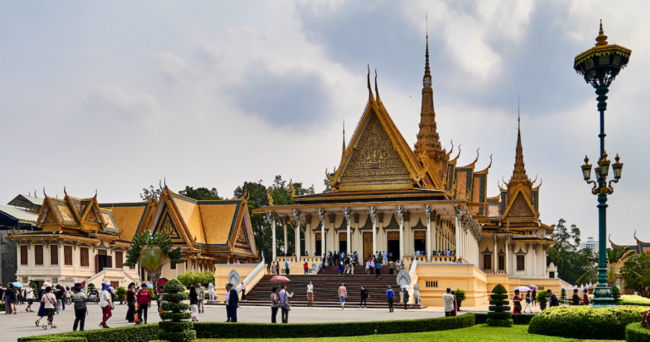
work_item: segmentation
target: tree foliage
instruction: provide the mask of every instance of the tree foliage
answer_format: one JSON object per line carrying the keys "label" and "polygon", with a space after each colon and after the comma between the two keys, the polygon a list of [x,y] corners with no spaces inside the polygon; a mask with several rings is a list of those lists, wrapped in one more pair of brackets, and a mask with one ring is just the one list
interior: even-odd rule
{"label": "tree foliage", "polygon": [[206,271],[202,272],[187,272],[179,274],[177,278],[187,289],[191,285],[196,285],[200,282],[203,286],[207,287],[210,282],[214,283],[214,273],[211,271]]}
{"label": "tree foliage", "polygon": [[152,185],[150,185],[149,188],[143,188],[143,192],[139,195],[143,201],[147,201],[152,199],[154,200],[159,199],[162,191],[160,188],[156,188]]}
{"label": "tree foliage", "polygon": [[209,189],[204,187],[194,188],[186,185],[185,189],[180,191],[179,194],[184,196],[198,200],[219,200],[222,198],[218,196],[218,192],[216,188]]}
{"label": "tree foliage", "polygon": [[560,219],[553,233],[553,238],[556,242],[556,245],[548,249],[548,258],[547,263],[553,262],[558,268],[558,272],[563,280],[571,284],[585,284],[591,282],[596,282],[597,270],[597,257],[591,249],[579,249],[581,239],[580,234],[580,229],[574,224],[567,228],[565,219]]}
{"label": "tree foliage", "polygon": [[127,266],[134,266],[138,263],[144,268],[153,284],[155,285],[160,276],[162,266],[167,263],[171,262],[176,264],[183,263],[187,260],[182,257],[182,253],[180,248],[173,248],[171,238],[165,234],[157,232],[153,234],[148,230],[135,235],[131,243],[131,246],[127,254],[127,260],[124,264]]}
{"label": "tree foliage", "polygon": [[616,278],[616,274],[618,274],[622,265],[621,262],[624,259],[629,256],[630,252],[631,252],[629,247],[616,247],[612,248],[607,248],[608,266],[607,277],[610,284],[614,282]]}
{"label": "tree foliage", "polygon": [[643,253],[629,257],[620,269],[622,277],[625,283],[625,288],[637,291],[642,297],[650,297],[650,253]]}

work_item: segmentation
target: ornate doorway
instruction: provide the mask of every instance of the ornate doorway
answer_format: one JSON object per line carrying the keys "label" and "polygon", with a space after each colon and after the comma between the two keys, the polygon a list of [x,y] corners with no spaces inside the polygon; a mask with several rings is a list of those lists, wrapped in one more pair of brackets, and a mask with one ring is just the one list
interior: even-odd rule
{"label": "ornate doorway", "polygon": [[363,258],[364,262],[366,260],[373,255],[372,237],[372,233],[368,232],[364,232],[363,235]]}
{"label": "ornate doorway", "polygon": [[342,232],[340,233],[339,234],[339,251],[338,249],[339,255],[342,251],[346,252],[346,255],[348,255],[347,246],[347,232]]}
{"label": "ornate doorway", "polygon": [[387,232],[387,251],[388,259],[394,261],[398,259],[399,259],[400,254],[399,237],[399,232],[393,231],[389,232]]}

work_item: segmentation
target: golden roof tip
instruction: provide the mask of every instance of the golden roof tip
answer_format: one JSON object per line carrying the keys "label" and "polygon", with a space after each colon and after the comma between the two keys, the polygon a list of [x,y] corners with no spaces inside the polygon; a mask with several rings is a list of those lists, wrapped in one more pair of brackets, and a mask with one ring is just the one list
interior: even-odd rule
{"label": "golden roof tip", "polygon": [[64,194],[66,198],[68,196],[66,188],[66,186],[64,186]]}
{"label": "golden roof tip", "polygon": [[377,74],[377,69],[375,69],[375,92],[377,99],[378,102],[380,102],[380,98],[378,90],[377,77],[378,77]]}
{"label": "golden roof tip", "polygon": [[45,187],[43,187],[43,193],[45,198],[47,198],[47,195],[45,191]]}
{"label": "golden roof tip", "polygon": [[600,19],[599,35],[598,36],[595,40],[597,42],[595,46],[603,46],[608,45],[607,38],[608,38],[604,33],[603,27],[602,24],[602,19]]}
{"label": "golden roof tip", "polygon": [[369,92],[369,101],[374,101],[371,85],[370,78],[370,72],[369,63],[368,65],[367,83],[367,85]]}

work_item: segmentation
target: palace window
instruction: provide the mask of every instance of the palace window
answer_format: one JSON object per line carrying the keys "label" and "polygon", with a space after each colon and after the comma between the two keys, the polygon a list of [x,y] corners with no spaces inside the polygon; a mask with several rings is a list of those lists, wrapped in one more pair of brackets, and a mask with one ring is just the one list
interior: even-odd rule
{"label": "palace window", "polygon": [[68,266],[72,266],[73,265],[72,254],[72,246],[64,246],[64,265]]}
{"label": "palace window", "polygon": [[23,245],[23,246],[20,247],[21,251],[21,265],[28,265],[28,246]]}
{"label": "palace window", "polygon": [[524,271],[525,269],[525,255],[517,255],[517,271]]}
{"label": "palace window", "polygon": [[177,269],[176,264],[172,262],[171,264],[170,262],[170,269],[174,270]]}
{"label": "palace window", "polygon": [[35,245],[35,265],[43,265],[43,245]]}
{"label": "palace window", "polygon": [[87,247],[82,247],[78,250],[80,250],[80,265],[83,266],[88,267],[89,265],[89,251]]}
{"label": "palace window", "polygon": [[484,264],[484,270],[492,270],[492,254],[483,254]]}
{"label": "palace window", "polygon": [[116,264],[116,268],[123,268],[123,252],[121,251],[116,251],[115,254]]}
{"label": "palace window", "polygon": [[498,269],[501,271],[505,271],[505,255],[502,255],[502,254],[498,256]]}
{"label": "palace window", "polygon": [[549,278],[553,279],[554,277],[555,279],[555,272],[551,271],[549,273]]}
{"label": "palace window", "polygon": [[51,265],[58,265],[58,246],[56,245],[51,245],[50,247],[51,261]]}
{"label": "palace window", "polygon": [[438,286],[438,281],[426,281],[425,286],[425,287],[430,288],[437,288]]}

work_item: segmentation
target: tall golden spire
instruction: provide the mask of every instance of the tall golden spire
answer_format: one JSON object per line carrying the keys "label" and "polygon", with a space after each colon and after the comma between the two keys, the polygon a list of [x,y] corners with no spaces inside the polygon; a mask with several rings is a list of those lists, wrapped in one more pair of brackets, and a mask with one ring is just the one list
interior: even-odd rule
{"label": "tall golden spire", "polygon": [[526,173],[524,161],[522,141],[521,139],[520,118],[520,113],[519,98],[518,100],[518,132],[516,148],[516,153],[513,174],[511,178],[510,183],[516,182],[517,183],[529,183],[530,181]]}
{"label": "tall golden spire", "polygon": [[608,45],[607,38],[608,38],[604,33],[603,27],[602,24],[602,18],[600,21],[599,36],[595,39],[597,43],[596,42],[595,46],[601,46]]}
{"label": "tall golden spire", "polygon": [[346,150],[345,133],[345,129],[344,120],[343,123],[343,133],[342,150],[342,155],[345,155]]}

